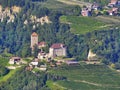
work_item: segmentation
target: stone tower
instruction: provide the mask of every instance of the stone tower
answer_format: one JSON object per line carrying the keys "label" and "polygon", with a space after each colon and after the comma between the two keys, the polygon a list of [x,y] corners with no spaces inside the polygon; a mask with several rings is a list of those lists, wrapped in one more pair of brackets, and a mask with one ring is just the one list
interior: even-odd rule
{"label": "stone tower", "polygon": [[38,45],[38,34],[34,32],[31,34],[31,45],[32,51],[34,49],[34,45]]}

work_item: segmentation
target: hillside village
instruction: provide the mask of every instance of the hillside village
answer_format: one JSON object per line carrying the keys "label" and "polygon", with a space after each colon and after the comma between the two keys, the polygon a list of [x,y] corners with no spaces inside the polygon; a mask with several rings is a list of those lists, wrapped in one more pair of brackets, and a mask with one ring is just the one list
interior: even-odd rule
{"label": "hillside village", "polygon": [[[34,31],[31,35],[31,46],[30,44],[31,52],[32,54],[36,53],[35,49],[37,48],[37,56],[33,58],[31,62],[29,62],[29,64],[26,68],[26,70],[31,70],[35,68],[33,67],[40,68],[38,69],[47,71],[47,65],[48,64],[44,63],[41,65],[39,65],[39,63],[44,62],[48,62],[51,67],[55,67],[56,66],[62,65],[62,63],[65,63],[69,65],[79,64],[79,62],[74,59],[76,58],[68,58],[67,55],[67,46],[62,43],[54,43],[49,47],[49,51],[48,53],[44,51],[44,47],[45,48],[48,46],[46,41],[40,41],[39,43],[38,39],[39,35],[35,32]],[[93,11],[98,15],[102,12],[104,11],[109,14],[106,15],[118,15],[119,17],[119,10],[118,8],[120,4],[120,1],[116,0],[111,0],[109,4],[108,2],[108,6],[101,7],[98,3],[95,2],[89,6],[85,6],[82,8],[81,15],[84,16],[91,16]],[[50,24],[48,23],[52,23],[49,19],[49,17],[47,16],[39,18],[38,18],[35,16],[31,15],[30,21],[29,23],[34,23],[33,28],[34,30],[37,26],[39,22],[42,26],[45,23]],[[85,63],[90,64],[100,64],[100,61],[97,55],[92,52],[91,49],[88,51],[88,55],[85,61]],[[22,64],[27,64],[27,62],[26,62],[20,57],[14,56],[16,57],[11,57],[9,64],[14,65],[18,65],[18,67]],[[20,12],[20,8],[15,6],[11,8],[15,14]],[[28,23],[28,20],[25,20],[24,23],[24,25],[27,25]],[[14,69],[17,67],[11,66],[7,68]],[[7,14],[2,16],[6,16],[7,15],[9,10],[5,11]],[[1,17],[1,21],[3,21],[3,18],[5,17]],[[8,22],[12,20],[12,22],[15,20],[11,19]],[[2,6],[1,8],[1,13],[2,11]],[[16,8],[18,9],[13,9]],[[10,14],[9,12],[9,14],[8,17]]]}
{"label": "hillside village", "polygon": [[[46,71],[47,69],[47,63],[52,67],[54,67],[62,65],[62,63],[66,63],[67,65],[78,64],[80,63],[73,58],[67,58],[67,46],[66,46],[62,43],[55,43],[50,46],[52,47],[49,47],[49,53],[46,53],[44,50],[44,49],[47,45],[47,42],[44,41],[38,42],[38,37],[39,37],[37,33],[35,32],[34,31],[31,35],[31,46],[30,44],[31,49],[31,53],[33,54],[35,53],[35,49],[37,45],[38,51],[37,50],[37,55],[34,59],[33,57],[33,60],[29,62],[29,64],[26,68],[26,70],[30,70],[30,71],[34,69],[34,68],[38,68],[39,70]],[[16,57],[11,57],[9,61],[9,64],[12,66],[7,67],[10,69],[16,69],[16,68],[21,66],[23,64],[27,64],[27,62],[26,62],[20,57],[14,56]],[[14,66],[11,65],[17,65],[19,66],[14,67]],[[42,65],[39,64],[42,62]],[[43,63],[44,62],[46,63]]]}
{"label": "hillside village", "polygon": [[93,16],[93,14],[98,15],[96,16],[101,15],[105,15],[103,14],[108,15],[113,16],[111,15],[115,16],[119,16],[120,14],[119,5],[120,7],[120,1],[118,0],[110,0],[110,1],[107,6],[103,6],[105,7],[99,5],[99,3],[94,2],[94,3],[88,6],[85,6],[83,7],[81,12],[82,16]]}
{"label": "hillside village", "polygon": [[[31,53],[33,54],[35,53],[35,49],[36,47],[38,48],[37,55],[36,57],[35,57],[30,61],[28,66],[26,66],[26,70],[30,70],[31,71],[35,69],[41,70],[42,71],[46,71],[49,66],[52,67],[60,66],[61,65],[65,63],[67,65],[77,65],[81,62],[76,61],[75,58],[68,58],[67,55],[67,46],[66,46],[62,43],[53,43],[49,48],[49,53],[45,52],[44,49],[47,45],[47,42],[43,41],[39,42],[38,39],[39,35],[35,32],[34,31],[31,35],[31,46],[30,44],[31,49]],[[22,64],[26,64],[28,63],[21,59],[23,58],[20,57],[11,57],[9,61],[9,64],[12,65],[7,68],[12,69],[17,69],[15,68],[21,67]],[[84,62],[87,64],[100,64],[100,61],[97,55],[95,54],[90,50],[89,51],[88,56],[86,61]],[[11,66],[13,65],[18,65],[16,66]],[[33,73],[35,73],[34,70]]]}

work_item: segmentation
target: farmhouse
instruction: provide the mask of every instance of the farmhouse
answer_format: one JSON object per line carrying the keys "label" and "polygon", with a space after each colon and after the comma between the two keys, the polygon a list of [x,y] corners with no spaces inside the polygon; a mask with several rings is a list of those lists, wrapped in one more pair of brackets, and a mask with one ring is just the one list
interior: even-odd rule
{"label": "farmhouse", "polygon": [[117,15],[118,13],[118,8],[114,7],[110,10],[108,10],[109,15]]}
{"label": "farmhouse", "polygon": [[98,10],[100,7],[98,3],[94,2],[92,5],[92,9],[94,10]]}
{"label": "farmhouse", "polygon": [[47,66],[45,65],[41,65],[39,69],[42,71],[46,71],[47,70]]}
{"label": "farmhouse", "polygon": [[48,55],[44,52],[39,52],[38,55],[38,59],[40,59],[41,60],[46,58],[47,56]]}
{"label": "farmhouse", "polygon": [[10,57],[9,64],[18,64],[18,66],[21,62],[21,58],[19,57],[12,57],[11,59]]}
{"label": "farmhouse", "polygon": [[30,64],[30,65],[37,66],[38,64],[38,59],[36,57]]}
{"label": "farmhouse", "polygon": [[109,4],[108,5],[108,6],[113,7],[118,4],[119,4],[118,0],[111,0]]}
{"label": "farmhouse", "polygon": [[119,0],[111,0],[110,4],[116,5],[118,1]]}
{"label": "farmhouse", "polygon": [[83,15],[81,16],[90,16],[90,10],[89,12],[88,8],[82,8],[81,14]]}
{"label": "farmhouse", "polygon": [[66,50],[66,46],[64,44],[60,43],[56,43],[52,45],[49,49],[49,56],[51,57],[62,56],[66,56],[67,55]]}

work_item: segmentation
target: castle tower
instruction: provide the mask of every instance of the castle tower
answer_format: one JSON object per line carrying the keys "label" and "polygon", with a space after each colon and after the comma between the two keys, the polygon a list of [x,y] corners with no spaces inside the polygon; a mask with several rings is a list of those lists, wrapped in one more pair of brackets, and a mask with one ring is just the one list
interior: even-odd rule
{"label": "castle tower", "polygon": [[38,34],[34,32],[31,34],[31,45],[32,51],[34,49],[34,45],[38,45]]}

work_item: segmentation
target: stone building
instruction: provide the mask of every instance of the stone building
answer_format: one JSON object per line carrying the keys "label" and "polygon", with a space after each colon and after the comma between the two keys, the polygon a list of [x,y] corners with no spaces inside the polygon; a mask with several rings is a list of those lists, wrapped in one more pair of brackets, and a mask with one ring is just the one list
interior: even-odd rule
{"label": "stone building", "polygon": [[21,58],[19,57],[12,57],[11,59],[10,57],[9,64],[18,64],[18,66],[21,62]]}
{"label": "stone building", "polygon": [[111,0],[111,2],[110,3],[114,5],[116,5],[118,1],[119,0]]}
{"label": "stone building", "polygon": [[90,16],[90,10],[89,12],[88,8],[82,8],[81,14],[83,15],[81,16]]}
{"label": "stone building", "polygon": [[57,44],[53,44],[49,49],[49,55],[50,57],[63,56],[67,56],[66,50],[66,46],[64,44],[60,43],[55,43]]}
{"label": "stone building", "polygon": [[38,45],[38,34],[34,32],[31,34],[31,47],[33,51],[35,45]]}

